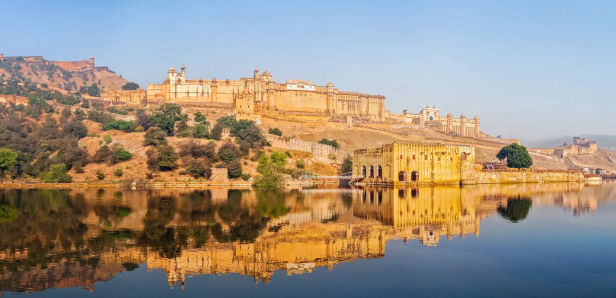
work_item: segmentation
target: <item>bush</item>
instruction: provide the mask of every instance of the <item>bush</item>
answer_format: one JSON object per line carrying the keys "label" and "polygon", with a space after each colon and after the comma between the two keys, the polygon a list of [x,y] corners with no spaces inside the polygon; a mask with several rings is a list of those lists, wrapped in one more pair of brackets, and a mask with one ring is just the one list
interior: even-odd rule
{"label": "bush", "polygon": [[112,140],[111,136],[107,135],[103,135],[103,139],[106,145],[107,144],[108,144],[112,142]]}
{"label": "bush", "polygon": [[95,83],[88,87],[87,88],[87,94],[93,97],[97,97],[100,96],[100,90],[97,84]]}
{"label": "bush", "polygon": [[137,83],[131,82],[127,82],[126,84],[122,86],[122,89],[125,90],[136,90],[140,87],[139,86]]}
{"label": "bush", "polygon": [[132,121],[118,120],[114,121],[112,121],[105,123],[103,129],[106,130],[120,130],[125,132],[129,132],[133,131],[133,125],[134,125]]}
{"label": "bush", "polygon": [[339,148],[339,144],[338,144],[337,140],[329,140],[325,138],[324,138],[318,142],[321,144],[323,144],[331,146],[335,148]]}
{"label": "bush", "polygon": [[157,127],[150,127],[145,134],[145,139],[144,144],[145,146],[166,144],[167,143],[166,138],[167,134],[159,128]]}
{"label": "bush", "polygon": [[132,154],[128,151],[122,148],[118,148],[114,153],[115,161],[114,163],[122,162],[130,160],[132,156]]}
{"label": "bush", "polygon": [[197,124],[192,127],[192,131],[193,137],[198,138],[210,138],[210,136],[209,127],[206,125],[202,123],[198,123],[200,124]]}
{"label": "bush", "polygon": [[250,174],[244,173],[241,175],[242,180],[247,181],[251,178]]}
{"label": "bush", "polygon": [[527,150],[524,146],[513,143],[504,147],[497,153],[496,157],[501,160],[507,158],[507,166],[511,168],[528,168],[532,166],[533,162]]}
{"label": "bush", "polygon": [[72,179],[67,173],[67,169],[66,165],[61,163],[62,164],[52,164],[50,167],[49,171],[45,173],[43,173],[42,178],[43,182],[48,183],[69,183],[73,180]]}
{"label": "bush", "polygon": [[340,173],[340,174],[345,175],[351,175],[352,173],[352,169],[353,165],[352,158],[350,155],[347,155],[344,160],[341,166]]}
{"label": "bush", "polygon": [[299,169],[303,169],[305,168],[305,164],[303,159],[300,159],[296,161],[296,167]]}
{"label": "bush", "polygon": [[228,173],[228,177],[231,178],[237,178],[241,176],[242,174],[242,166],[239,160],[235,159],[236,160],[233,160],[227,164]]}
{"label": "bush", "polygon": [[113,162],[112,158],[113,154],[109,147],[107,145],[103,145],[96,151],[92,159],[94,162],[99,163],[108,162],[112,163]]}
{"label": "bush", "polygon": [[270,134],[278,136],[282,136],[282,131],[280,129],[276,128],[270,128],[268,132],[270,133],[268,134]]}
{"label": "bush", "polygon": [[97,170],[96,175],[97,179],[101,181],[105,179],[105,175],[101,170]]}
{"label": "bush", "polygon": [[175,122],[176,122],[182,119],[181,109],[180,105],[168,103],[161,105],[158,109],[150,118],[153,124],[159,127],[169,136],[174,135],[175,126]]}
{"label": "bush", "polygon": [[211,175],[211,168],[204,162],[200,160],[196,159],[194,159],[189,162],[185,168],[186,169],[186,173],[190,175],[195,178],[206,177],[204,178],[209,178]]}
{"label": "bush", "polygon": [[222,136],[223,126],[220,124],[218,123],[212,128],[211,133],[211,138],[215,140],[220,140]]}
{"label": "bush", "polygon": [[227,143],[220,147],[218,151],[218,155],[219,159],[226,163],[230,163],[231,161],[236,160],[238,159],[241,153],[237,146],[231,143]]}
{"label": "bush", "polygon": [[198,123],[205,123],[206,121],[206,117],[199,111],[194,114],[194,121]]}
{"label": "bush", "polygon": [[146,153],[147,157],[148,155],[147,163],[150,169],[155,170],[165,171],[169,171],[173,170],[177,168],[177,161],[178,157],[173,147],[169,145],[163,144],[158,146],[153,149],[149,149]]}
{"label": "bush", "polygon": [[123,172],[121,168],[116,168],[114,171],[114,175],[117,177],[121,177],[123,174]]}
{"label": "bush", "polygon": [[88,129],[83,123],[83,122],[77,120],[73,120],[73,121],[67,123],[62,130],[66,134],[77,138],[80,139],[88,135]]}
{"label": "bush", "polygon": [[202,145],[197,142],[191,140],[184,143],[180,146],[180,156],[185,157],[197,158],[206,157],[211,160],[215,157],[216,153],[216,144],[212,142],[205,145]]}

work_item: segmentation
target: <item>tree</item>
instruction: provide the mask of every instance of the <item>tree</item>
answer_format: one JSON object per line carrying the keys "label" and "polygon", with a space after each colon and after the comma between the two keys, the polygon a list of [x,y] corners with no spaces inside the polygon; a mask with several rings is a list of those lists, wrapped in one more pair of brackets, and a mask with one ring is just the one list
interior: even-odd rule
{"label": "tree", "polygon": [[169,145],[162,145],[158,147],[159,155],[159,166],[160,170],[165,171],[173,170],[173,169],[177,168],[177,161],[178,157],[173,147]]}
{"label": "tree", "polygon": [[108,145],[103,145],[96,151],[92,159],[93,161],[97,163],[101,163],[106,162],[113,163],[113,154],[111,150]]}
{"label": "tree", "polygon": [[197,159],[194,159],[189,162],[185,168],[186,169],[186,173],[190,175],[195,178],[198,178],[203,177],[207,178],[211,176],[211,168],[206,163],[202,161]]}
{"label": "tree", "polygon": [[507,208],[500,207],[497,209],[499,214],[504,218],[514,223],[522,220],[526,218],[532,205],[532,200],[525,198],[515,198],[513,199],[507,199]]}
{"label": "tree", "polygon": [[527,168],[531,167],[533,163],[532,159],[529,154],[526,147],[515,143],[513,143],[504,147],[497,153],[496,157],[501,160],[507,158],[507,166],[511,168]]}
{"label": "tree", "polygon": [[238,159],[239,155],[240,157],[240,152],[238,148],[234,144],[230,143],[225,143],[227,144],[222,145],[218,151],[218,156],[223,162],[228,163],[234,160]]}
{"label": "tree", "polygon": [[81,109],[76,109],[74,113],[74,119],[80,121],[86,119],[86,113]]}
{"label": "tree", "polygon": [[296,160],[296,167],[299,169],[304,169],[305,167],[305,163],[303,159],[300,159]]}
{"label": "tree", "polygon": [[202,123],[206,122],[206,117],[199,111],[194,114],[194,121],[198,123]]}
{"label": "tree", "polygon": [[158,108],[157,112],[156,112],[149,118],[153,123],[167,133],[168,137],[174,135],[175,122],[182,119],[181,110],[180,105],[167,103]]}
{"label": "tree", "polygon": [[123,172],[121,168],[116,168],[114,171],[114,175],[117,177],[121,177],[123,174]]}
{"label": "tree", "polygon": [[165,144],[167,143],[166,138],[167,134],[159,128],[157,127],[150,127],[146,132],[144,136],[145,140],[144,139],[144,144],[145,146],[154,145],[156,146],[161,144]]}
{"label": "tree", "polygon": [[136,90],[140,87],[139,86],[137,83],[131,82],[127,82],[126,84],[122,86],[122,89],[125,90]]}
{"label": "tree", "polygon": [[352,168],[353,164],[352,157],[349,155],[347,155],[344,159],[344,160],[341,166],[340,173],[341,174],[349,174],[352,172]]}
{"label": "tree", "polygon": [[18,153],[8,148],[0,148],[0,178],[4,178],[4,172],[17,163],[17,161]]}
{"label": "tree", "polygon": [[236,159],[228,163],[227,167],[228,171],[228,177],[231,178],[239,178],[242,174],[242,166],[240,160]]}
{"label": "tree", "polygon": [[117,163],[127,161],[131,159],[132,158],[132,154],[128,151],[123,148],[118,146],[119,147],[114,148],[114,155],[113,153],[114,159],[114,163]]}
{"label": "tree", "polygon": [[282,136],[282,131],[280,129],[276,128],[270,128],[268,132],[270,133],[268,134],[270,134],[278,136]]}
{"label": "tree", "polygon": [[193,137],[196,138],[210,138],[210,136],[209,127],[206,125],[202,123],[198,123],[192,127]]}
{"label": "tree", "polygon": [[137,123],[145,129],[143,130],[146,130],[150,128],[150,127],[154,125],[151,120],[151,116],[147,114],[144,110],[140,109],[136,111],[137,119]]}
{"label": "tree", "polygon": [[67,173],[67,168],[65,164],[61,163],[62,164],[52,164],[48,172],[42,174],[42,178],[43,182],[48,183],[69,183],[73,180]]}
{"label": "tree", "polygon": [[211,131],[211,138],[215,140],[220,140],[222,136],[223,127],[220,123],[216,123],[218,124],[215,124]]}
{"label": "tree", "polygon": [[87,136],[87,129],[83,122],[75,119],[66,124],[63,128],[63,132],[68,135],[73,136],[79,139],[83,138],[83,137]]}
{"label": "tree", "polygon": [[339,144],[338,144],[337,140],[333,139],[334,140],[329,140],[325,138],[324,138],[318,142],[321,144],[323,144],[331,146],[335,148],[339,148]]}
{"label": "tree", "polygon": [[88,87],[87,88],[87,94],[93,97],[99,97],[100,95],[100,90],[97,84],[95,83]]}

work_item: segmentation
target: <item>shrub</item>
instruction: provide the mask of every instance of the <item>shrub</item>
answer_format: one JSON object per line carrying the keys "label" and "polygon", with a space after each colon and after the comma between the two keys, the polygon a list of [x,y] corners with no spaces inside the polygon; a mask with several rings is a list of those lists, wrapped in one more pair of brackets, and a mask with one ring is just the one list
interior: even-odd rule
{"label": "shrub", "polygon": [[329,140],[325,138],[324,138],[319,141],[320,144],[323,144],[331,146],[335,148],[339,148],[339,144],[338,144],[337,140],[333,139],[334,140]]}
{"label": "shrub", "polygon": [[276,128],[270,128],[268,132],[270,133],[268,134],[270,134],[278,136],[282,136],[282,131],[280,129]]}
{"label": "shrub", "polygon": [[117,177],[121,177],[123,174],[123,172],[121,168],[116,168],[114,171],[114,175]]}
{"label": "shrub", "polygon": [[200,160],[196,159],[194,159],[189,162],[185,168],[186,169],[186,173],[190,175],[195,178],[206,177],[204,178],[209,178],[211,175],[211,168],[204,162]]}
{"label": "shrub", "polygon": [[251,178],[250,174],[244,173],[241,175],[242,180],[247,181]]}
{"label": "shrub", "polygon": [[238,148],[234,144],[230,143],[227,143],[220,147],[218,151],[218,156],[223,162],[228,163],[234,160],[237,160],[240,155],[240,152]]}
{"label": "shrub", "polygon": [[65,164],[62,163],[58,164],[52,164],[48,172],[42,174],[42,178],[43,182],[48,183],[69,183],[73,180],[67,173],[67,168]]}
{"label": "shrub", "polygon": [[130,160],[132,156],[132,154],[128,151],[122,148],[119,148],[115,150],[114,155],[115,159],[114,163],[122,162]]}
{"label": "shrub", "polygon": [[169,136],[174,135],[175,126],[175,122],[182,119],[181,111],[181,107],[176,104],[167,103],[160,106],[156,112],[149,117],[152,123],[159,127]]}
{"label": "shrub", "polygon": [[111,136],[107,135],[103,135],[103,139],[106,144],[107,144],[111,143],[112,139]]}
{"label": "shrub", "polygon": [[97,179],[102,181],[103,180],[105,179],[105,175],[101,170],[97,170],[96,175]]}
{"label": "shrub", "polygon": [[303,159],[298,159],[296,162],[296,167],[299,169],[303,169],[305,168],[305,164]]}
{"label": "shrub", "polygon": [[132,121],[118,120],[114,121],[112,121],[105,123],[103,129],[106,130],[120,130],[125,132],[129,132],[133,131],[133,125],[134,125]]}
{"label": "shrub", "polygon": [[192,131],[193,137],[198,138],[210,138],[210,136],[209,127],[206,125],[202,123],[198,123],[200,124],[197,124],[192,127]]}
{"label": "shrub", "polygon": [[150,127],[145,134],[144,138],[145,138],[144,144],[145,146],[166,144],[167,143],[166,138],[167,134],[157,127]]}
{"label": "shrub", "polygon": [[112,157],[113,153],[107,145],[103,145],[97,150],[92,158],[93,161],[97,163],[109,162],[113,162]]}
{"label": "shrub", "polygon": [[199,123],[203,123],[206,122],[206,117],[199,111],[194,114],[194,121]]}
{"label": "shrub", "polygon": [[344,160],[341,166],[340,173],[340,174],[345,175],[351,175],[353,166],[352,157],[349,155],[347,155]]}
{"label": "shrub", "polygon": [[223,126],[220,124],[218,123],[212,128],[211,133],[211,138],[215,140],[220,140],[222,136]]}
{"label": "shrub", "polygon": [[233,160],[227,164],[228,173],[228,177],[231,178],[237,178],[241,176],[242,174],[242,166],[239,160],[235,159],[236,160]]}
{"label": "shrub", "polygon": [[164,144],[158,146],[153,149],[149,149],[146,153],[147,157],[148,155],[147,163],[150,169],[155,170],[165,171],[169,171],[173,170],[177,168],[177,161],[178,157],[174,150],[172,146]]}
{"label": "shrub", "polygon": [[140,87],[139,86],[137,83],[131,82],[127,82],[126,84],[122,86],[122,89],[125,90],[136,90]]}
{"label": "shrub", "polygon": [[80,139],[86,136],[87,136],[87,129],[85,125],[80,121],[76,120],[73,120],[69,122],[63,127],[63,132],[66,134],[77,138]]}

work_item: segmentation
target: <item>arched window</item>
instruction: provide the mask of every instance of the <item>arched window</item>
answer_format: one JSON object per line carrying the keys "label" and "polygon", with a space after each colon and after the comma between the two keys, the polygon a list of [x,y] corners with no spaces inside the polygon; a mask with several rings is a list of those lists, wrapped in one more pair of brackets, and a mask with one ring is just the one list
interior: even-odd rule
{"label": "arched window", "polygon": [[379,164],[377,167],[377,177],[382,178],[382,168]]}
{"label": "arched window", "polygon": [[411,191],[411,196],[412,198],[416,198],[418,195],[418,189],[416,188],[412,188]]}
{"label": "arched window", "polygon": [[363,166],[362,165],[361,172],[362,177],[364,177],[365,179],[366,175],[366,168],[367,167]]}
{"label": "arched window", "polygon": [[372,178],[374,177],[374,166],[370,165],[369,172],[369,177]]}
{"label": "arched window", "polygon": [[411,181],[418,181],[419,177],[419,175],[417,171],[413,171],[411,174]]}
{"label": "arched window", "polygon": [[406,177],[407,175],[405,171],[400,171],[398,175],[398,180],[401,182],[406,182],[407,177]]}
{"label": "arched window", "polygon": [[402,188],[400,189],[398,189],[398,197],[402,199],[406,198],[406,190]]}

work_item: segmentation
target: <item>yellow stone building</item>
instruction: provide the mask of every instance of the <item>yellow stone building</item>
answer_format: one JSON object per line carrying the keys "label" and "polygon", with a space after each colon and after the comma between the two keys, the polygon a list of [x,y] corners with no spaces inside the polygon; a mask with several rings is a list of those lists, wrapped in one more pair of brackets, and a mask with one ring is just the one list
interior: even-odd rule
{"label": "yellow stone building", "polygon": [[460,184],[472,177],[474,171],[475,155],[474,147],[467,146],[412,144],[396,142],[391,144],[387,144],[377,148],[355,150],[353,154],[353,176],[365,183],[370,184],[399,185],[425,185],[448,184]]}

